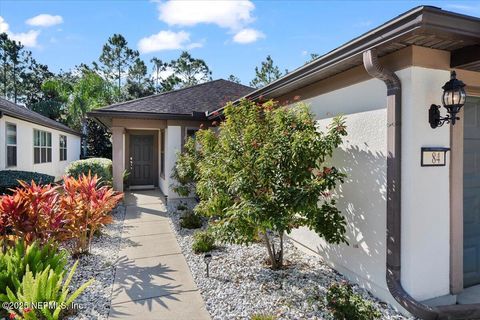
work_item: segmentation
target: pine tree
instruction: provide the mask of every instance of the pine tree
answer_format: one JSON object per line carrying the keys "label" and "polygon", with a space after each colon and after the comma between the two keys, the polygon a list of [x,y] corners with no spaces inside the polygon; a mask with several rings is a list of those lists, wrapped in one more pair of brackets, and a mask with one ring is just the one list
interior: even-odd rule
{"label": "pine tree", "polygon": [[256,76],[250,83],[251,87],[260,88],[278,79],[283,75],[278,66],[275,66],[273,60],[269,54],[266,58],[266,60],[261,63],[261,68],[255,67],[255,72]]}

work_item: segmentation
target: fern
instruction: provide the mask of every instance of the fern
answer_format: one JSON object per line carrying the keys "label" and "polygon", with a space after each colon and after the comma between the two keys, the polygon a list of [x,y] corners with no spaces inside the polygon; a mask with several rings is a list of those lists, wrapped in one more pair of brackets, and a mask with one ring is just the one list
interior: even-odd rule
{"label": "fern", "polygon": [[24,242],[20,240],[16,243],[14,247],[10,247],[5,253],[0,252],[0,302],[7,301],[7,287],[16,292],[20,286],[21,282],[28,269],[34,275],[44,270],[48,267],[57,274],[63,271],[68,261],[68,253],[64,250],[59,251],[58,247],[50,243],[43,246],[36,242],[26,247]]}
{"label": "fern", "polygon": [[95,279],[90,279],[71,294],[69,294],[70,290],[70,284],[78,264],[78,260],[72,267],[66,278],[64,269],[60,271],[51,269],[48,265],[44,270],[34,274],[27,265],[27,270],[17,291],[13,292],[10,288],[6,289],[6,296],[9,302],[38,303],[48,302],[52,304],[52,309],[46,308],[24,310],[8,310],[17,314],[22,318],[28,320],[33,320],[45,318],[49,320],[55,320],[60,319],[61,312],[67,307],[70,307],[74,301]]}

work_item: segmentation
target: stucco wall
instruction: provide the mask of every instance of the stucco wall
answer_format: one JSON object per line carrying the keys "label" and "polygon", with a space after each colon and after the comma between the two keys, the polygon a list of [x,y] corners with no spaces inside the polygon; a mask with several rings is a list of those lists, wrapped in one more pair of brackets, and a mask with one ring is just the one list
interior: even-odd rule
{"label": "stucco wall", "polygon": [[[329,245],[312,232],[305,229],[295,230],[291,235],[301,248],[320,254],[333,266],[348,277],[364,286],[380,298],[390,302],[394,301],[387,289],[385,279],[386,169],[386,89],[384,84],[376,78],[307,99],[321,126],[325,127],[335,115],[342,114],[346,116],[348,137],[330,162],[348,174],[348,179],[338,190],[338,205],[347,219],[349,245]],[[402,283],[407,291],[416,299],[423,300],[449,294],[449,159],[446,167],[425,168],[420,166],[420,147],[425,146],[449,146],[449,134],[448,127],[432,130],[428,123],[428,107],[433,103],[440,103],[441,87],[449,78],[449,71],[428,69],[419,67],[409,67],[396,72],[402,82],[402,141]]]}
{"label": "stucco wall", "polygon": [[382,82],[375,80],[370,80],[305,100],[315,114],[321,129],[325,128],[331,121],[332,116],[343,114],[346,118],[348,135],[340,149],[335,152],[331,164],[335,166],[348,175],[348,179],[338,190],[338,207],[344,214],[348,222],[347,234],[350,245],[329,245],[313,232],[304,228],[295,231],[291,234],[292,238],[300,243],[300,247],[319,254],[336,269],[354,281],[359,283],[381,298],[388,299],[389,295],[386,289],[385,276],[385,241],[386,183],[386,108],[385,89]]}
{"label": "stucco wall", "polygon": [[446,147],[450,146],[449,124],[437,129],[431,129],[428,120],[428,109],[432,103],[441,104],[441,88],[450,76],[449,71],[428,69],[419,67],[412,67],[402,72],[403,99],[402,130],[402,237],[402,285],[415,299],[422,300],[449,294],[450,250],[449,172],[450,166],[450,160],[447,156],[447,165],[443,167],[420,167],[421,158],[420,148],[429,146]]}
{"label": "stucco wall", "polygon": [[[35,124],[4,115],[0,120],[0,170],[8,169],[11,170],[19,170],[39,172],[55,176],[56,179],[60,179],[63,176],[66,166],[71,162],[80,158],[80,137],[75,135]],[[34,164],[33,153],[33,130],[35,129],[46,131],[52,133],[52,162],[39,164]],[[6,168],[6,146],[5,135],[6,129],[4,124],[8,122],[17,125],[17,166]],[[59,135],[67,135],[67,161],[59,161]]]}

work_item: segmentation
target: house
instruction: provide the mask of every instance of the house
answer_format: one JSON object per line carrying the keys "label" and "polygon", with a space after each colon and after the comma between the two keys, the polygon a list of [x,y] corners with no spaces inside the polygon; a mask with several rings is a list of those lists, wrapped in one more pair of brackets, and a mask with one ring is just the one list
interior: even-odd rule
{"label": "house", "polygon": [[113,186],[118,190],[123,190],[123,175],[125,171],[129,171],[128,185],[132,188],[159,187],[165,195],[171,199],[178,198],[171,188],[171,175],[176,159],[176,154],[181,151],[186,137],[194,135],[201,125],[208,126],[212,121],[207,121],[206,112],[214,110],[253,91],[250,87],[221,79],[184,88],[112,105],[92,111],[88,114],[104,126],[109,128],[112,133],[113,175]]}
{"label": "house", "polygon": [[[347,218],[349,245],[330,245],[306,228],[293,231],[290,236],[300,248],[323,257],[330,265],[377,296],[422,319],[480,319],[480,52],[480,19],[447,11],[435,7],[422,6],[413,9],[358,37],[270,84],[247,95],[248,99],[271,98],[287,103],[297,96],[310,105],[321,127],[325,127],[335,115],[342,114],[346,116],[348,136],[330,162],[348,175],[347,181],[338,189],[338,205]],[[435,129],[436,107],[430,112],[431,104],[442,105],[443,85],[450,80],[452,69],[465,85],[467,99],[454,125],[447,123]],[[208,114],[208,120],[219,119],[220,109]]]}
{"label": "house", "polygon": [[57,181],[63,176],[67,165],[71,162],[80,158],[80,145],[81,137],[80,133],[62,124],[26,108],[0,98],[0,170],[18,170],[43,173],[54,176]]}
{"label": "house", "polygon": [[[395,305],[402,311],[423,319],[475,319],[480,317],[480,143],[480,19],[423,5],[413,9],[360,36],[258,90],[219,80],[173,92],[106,107],[90,114],[112,129],[113,141],[115,188],[122,189],[122,171],[130,167],[134,176],[132,184],[158,184],[166,195],[175,196],[169,188],[169,174],[175,162],[175,153],[181,149],[183,137],[193,134],[200,124],[222,119],[222,106],[225,101],[242,97],[250,99],[275,99],[288,104],[298,96],[311,106],[321,128],[325,128],[334,116],[342,114],[346,117],[348,136],[330,162],[348,175],[347,181],[337,190],[338,205],[347,218],[349,245],[328,245],[313,232],[304,228],[293,231],[289,236],[303,250],[321,256],[327,263],[383,300]],[[466,103],[454,117],[458,117],[454,125],[446,122],[440,127],[436,105],[442,105],[443,85],[451,79],[451,70],[465,85]]]}

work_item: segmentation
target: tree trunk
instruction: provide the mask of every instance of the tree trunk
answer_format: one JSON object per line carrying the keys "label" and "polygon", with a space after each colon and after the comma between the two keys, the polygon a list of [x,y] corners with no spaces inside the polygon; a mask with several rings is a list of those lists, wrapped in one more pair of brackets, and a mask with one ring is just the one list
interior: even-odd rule
{"label": "tree trunk", "polygon": [[283,231],[279,232],[280,242],[279,248],[275,249],[275,245],[273,241],[269,239],[267,232],[263,233],[264,238],[271,265],[272,270],[278,270],[282,268],[283,266]]}
{"label": "tree trunk", "polygon": [[17,86],[16,69],[16,65],[14,62],[13,67],[13,76],[14,92],[14,102],[16,105],[17,101]]}

